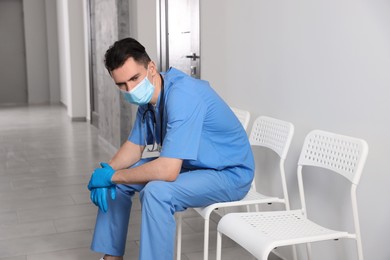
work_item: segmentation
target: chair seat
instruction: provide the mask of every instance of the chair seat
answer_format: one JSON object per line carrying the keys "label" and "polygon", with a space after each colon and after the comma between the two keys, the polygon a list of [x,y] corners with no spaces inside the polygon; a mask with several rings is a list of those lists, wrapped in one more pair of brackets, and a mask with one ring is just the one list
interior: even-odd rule
{"label": "chair seat", "polygon": [[218,231],[224,234],[242,246],[257,258],[262,259],[266,259],[266,257],[275,247],[318,241],[335,239],[350,236],[347,232],[331,230],[323,227],[307,219],[303,214],[301,210],[294,210],[290,211],[259,212],[247,213],[232,213],[228,214],[221,219],[218,225]]}
{"label": "chair seat", "polygon": [[218,208],[230,207],[237,206],[242,206],[258,204],[271,203],[284,203],[284,200],[277,197],[270,197],[257,192],[253,190],[250,190],[245,197],[241,200],[237,201],[225,202],[215,203],[205,207],[194,208],[194,210],[198,212],[204,219],[209,219],[209,217],[212,211]]}
{"label": "chair seat", "polygon": [[267,203],[276,202],[274,201],[281,202],[285,200],[279,199],[281,198],[267,196],[257,192],[251,189],[247,194],[241,201],[245,203],[245,204],[251,202],[257,203],[257,201],[262,201],[262,203]]}

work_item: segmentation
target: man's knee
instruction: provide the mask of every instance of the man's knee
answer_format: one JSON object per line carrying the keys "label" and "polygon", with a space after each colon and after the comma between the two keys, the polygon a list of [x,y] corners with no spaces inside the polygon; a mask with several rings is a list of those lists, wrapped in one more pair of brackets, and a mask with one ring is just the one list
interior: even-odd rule
{"label": "man's knee", "polygon": [[170,202],[172,197],[169,186],[169,183],[164,181],[152,181],[145,185],[145,186],[140,193],[140,198],[142,203],[149,201]]}

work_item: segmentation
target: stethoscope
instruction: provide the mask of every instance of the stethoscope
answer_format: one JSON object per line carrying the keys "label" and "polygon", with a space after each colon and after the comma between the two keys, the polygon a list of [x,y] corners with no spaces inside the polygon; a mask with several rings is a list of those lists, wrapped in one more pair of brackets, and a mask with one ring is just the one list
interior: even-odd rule
{"label": "stethoscope", "polygon": [[148,112],[151,116],[152,122],[152,126],[153,130],[152,131],[153,143],[152,148],[147,148],[148,153],[149,152],[160,152],[163,142],[163,126],[164,102],[164,80],[160,73],[161,80],[161,84],[160,101],[159,105],[160,125],[160,134],[161,144],[158,144],[157,141],[156,135],[157,129],[157,125],[155,111],[153,107],[154,106],[149,103],[148,102],[148,107],[143,113],[141,122],[143,126],[144,132],[144,137],[145,147],[147,147],[147,125],[146,121]]}

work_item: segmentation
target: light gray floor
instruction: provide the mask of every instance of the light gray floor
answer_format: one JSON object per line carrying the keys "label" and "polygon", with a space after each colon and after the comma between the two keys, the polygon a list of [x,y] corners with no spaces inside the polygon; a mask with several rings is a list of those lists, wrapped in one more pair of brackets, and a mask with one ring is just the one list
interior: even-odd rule
{"label": "light gray floor", "polygon": [[[100,255],[89,250],[91,238],[95,222],[96,208],[89,200],[89,193],[86,186],[92,171],[100,161],[107,161],[112,156],[98,143],[98,131],[87,122],[71,122],[63,106],[31,106],[29,107],[0,107],[0,260],[54,260],[99,259]],[[183,260],[202,260],[203,236],[203,220],[193,211],[189,210],[183,214]],[[139,202],[136,198],[131,216],[125,259],[138,259],[140,208]],[[225,238],[222,251],[224,260],[245,260],[254,259],[244,250]],[[210,259],[215,259],[216,223],[211,221],[210,250]]]}

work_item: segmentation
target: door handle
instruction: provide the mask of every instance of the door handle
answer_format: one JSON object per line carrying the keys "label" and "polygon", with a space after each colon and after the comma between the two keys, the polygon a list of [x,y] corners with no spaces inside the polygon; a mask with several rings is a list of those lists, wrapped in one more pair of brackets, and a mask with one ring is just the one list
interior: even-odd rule
{"label": "door handle", "polygon": [[194,61],[199,58],[201,57],[199,56],[197,56],[196,53],[192,53],[192,55],[188,55],[184,57],[189,58],[190,58]]}
{"label": "door handle", "polygon": [[191,76],[194,77],[196,77],[197,71],[196,66],[191,66],[190,68],[191,72]]}

